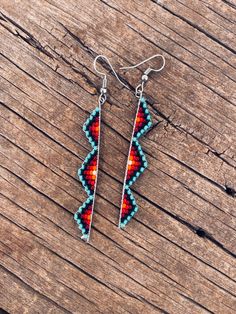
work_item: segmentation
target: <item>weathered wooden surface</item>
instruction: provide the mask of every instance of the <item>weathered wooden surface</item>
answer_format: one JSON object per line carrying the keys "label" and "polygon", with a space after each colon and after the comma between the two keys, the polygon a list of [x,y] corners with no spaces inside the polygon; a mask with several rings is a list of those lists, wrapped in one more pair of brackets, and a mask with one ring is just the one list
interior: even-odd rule
{"label": "weathered wooden surface", "polygon": [[[0,65],[1,95],[0,125],[1,135],[0,169],[1,183],[0,265],[0,308],[11,313],[236,313],[236,293],[236,205],[236,122],[236,4],[234,0],[164,0],[160,1],[140,0],[66,0],[27,0],[17,1],[1,0],[1,61]],[[109,57],[116,68],[137,62],[156,53],[162,53],[168,61],[165,70],[159,75],[153,75],[145,88],[151,102],[150,107],[155,125],[141,141],[149,162],[149,167],[133,187],[140,210],[123,232],[117,228],[123,176],[136,103],[136,99],[109,75],[110,98],[103,108],[102,142],[98,192],[90,245],[80,240],[80,234],[73,220],[73,214],[87,197],[76,177],[76,171],[91,148],[82,131],[82,125],[97,103],[98,91],[101,81],[92,68],[93,58],[100,53]],[[120,75],[133,87],[138,83],[142,71],[134,70]]]}

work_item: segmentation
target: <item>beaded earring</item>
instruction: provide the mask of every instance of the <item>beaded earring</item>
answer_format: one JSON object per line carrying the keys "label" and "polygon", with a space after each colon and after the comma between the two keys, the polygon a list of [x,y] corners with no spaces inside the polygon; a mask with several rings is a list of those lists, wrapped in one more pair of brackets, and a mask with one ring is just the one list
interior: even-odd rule
{"label": "beaded earring", "polygon": [[161,57],[163,64],[159,69],[155,69],[148,67],[143,74],[141,79],[141,83],[137,86],[135,91],[135,95],[138,99],[138,105],[131,138],[124,180],[119,220],[119,228],[124,228],[138,210],[138,206],[137,205],[134,197],[130,189],[130,187],[144,171],[148,164],[145,156],[139,143],[139,138],[152,126],[151,117],[147,106],[147,102],[143,96],[144,85],[149,79],[148,75],[152,72],[160,72],[164,68],[165,64],[165,58],[161,55],[157,54],[145,60],[138,64],[128,67],[122,67],[121,69],[127,70],[128,69],[133,69],[157,57]]}
{"label": "beaded earring", "polygon": [[89,242],[90,234],[91,230],[92,220],[94,209],[95,199],[97,184],[98,172],[100,149],[100,137],[101,115],[101,109],[102,105],[106,102],[107,96],[107,75],[97,70],[96,62],[100,58],[108,64],[118,81],[124,86],[129,89],[129,87],[122,82],[115,71],[107,57],[102,55],[98,55],[94,60],[93,66],[96,72],[103,77],[102,89],[101,87],[100,92],[98,103],[98,107],[94,109],[90,116],[84,124],[83,129],[92,147],[92,151],[88,154],[83,163],[81,168],[78,171],[78,175],[81,181],[84,188],[88,195],[87,199],[74,215],[74,219],[77,221],[78,226],[82,233],[82,239]]}

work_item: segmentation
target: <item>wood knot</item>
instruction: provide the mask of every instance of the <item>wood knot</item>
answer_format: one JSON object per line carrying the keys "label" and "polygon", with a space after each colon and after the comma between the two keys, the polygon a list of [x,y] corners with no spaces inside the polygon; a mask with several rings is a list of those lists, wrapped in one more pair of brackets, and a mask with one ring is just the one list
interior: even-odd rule
{"label": "wood knot", "polygon": [[226,186],[225,191],[227,194],[233,197],[236,197],[236,192],[233,188]]}
{"label": "wood knot", "polygon": [[195,232],[196,232],[196,233],[199,237],[203,237],[203,239],[206,235],[206,233],[202,228],[198,227],[200,228],[197,228]]}

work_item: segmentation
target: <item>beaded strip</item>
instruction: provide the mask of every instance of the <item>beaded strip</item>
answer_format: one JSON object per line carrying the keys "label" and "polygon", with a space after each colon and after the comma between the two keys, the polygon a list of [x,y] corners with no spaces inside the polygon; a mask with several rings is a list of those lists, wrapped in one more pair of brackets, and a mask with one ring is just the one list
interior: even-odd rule
{"label": "beaded strip", "polygon": [[148,164],[147,163],[146,158],[138,141],[138,140],[150,127],[152,125],[150,113],[149,113],[145,99],[142,96],[139,100],[135,121],[131,139],[125,175],[123,187],[121,206],[120,212],[119,225],[120,228],[124,228],[138,210],[138,207],[136,203],[133,195],[130,189],[130,187],[144,171]]}
{"label": "beaded strip", "polygon": [[83,129],[93,149],[87,156],[83,163],[81,168],[78,171],[78,175],[86,192],[87,192],[88,196],[87,200],[83,204],[74,215],[74,219],[75,219],[77,223],[79,228],[82,232],[82,238],[88,242],[89,240],[92,222],[92,218],[94,209],[95,196],[96,192],[97,180],[99,157],[100,135],[101,109],[100,104],[91,114],[85,123]]}

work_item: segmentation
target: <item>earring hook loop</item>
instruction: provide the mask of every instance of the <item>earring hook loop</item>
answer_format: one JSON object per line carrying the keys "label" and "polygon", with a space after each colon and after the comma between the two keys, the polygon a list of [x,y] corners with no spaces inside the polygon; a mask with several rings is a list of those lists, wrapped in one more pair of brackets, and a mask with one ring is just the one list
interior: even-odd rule
{"label": "earring hook loop", "polygon": [[144,75],[147,75],[151,73],[152,72],[160,72],[165,66],[165,58],[164,56],[159,54],[156,54],[144,60],[137,64],[127,67],[122,67],[119,69],[123,70],[121,69],[125,70],[132,69],[136,68],[145,63],[155,58],[159,58],[159,56],[162,60],[162,62],[163,62],[161,67],[157,69],[156,69],[149,67],[144,71]]}
{"label": "earring hook loop", "polygon": [[93,66],[95,70],[95,71],[103,77],[103,85],[101,91],[102,93],[106,93],[107,83],[107,74],[98,70],[97,67],[97,60],[100,58],[104,60],[109,66],[116,78],[122,85],[128,89],[130,89],[126,84],[122,82],[115,70],[114,68],[107,57],[103,55],[99,55],[94,59]]}
{"label": "earring hook loop", "polygon": [[165,66],[165,57],[159,54],[156,54],[144,60],[137,64],[127,67],[122,67],[119,69],[127,70],[136,68],[145,63],[155,58],[159,58],[159,56],[162,60],[162,65],[161,67],[157,69],[149,67],[144,71],[141,79],[141,83],[136,87],[135,92],[136,97],[141,98],[144,90],[144,86],[146,82],[147,82],[149,77],[147,76],[152,72],[160,72]]}

